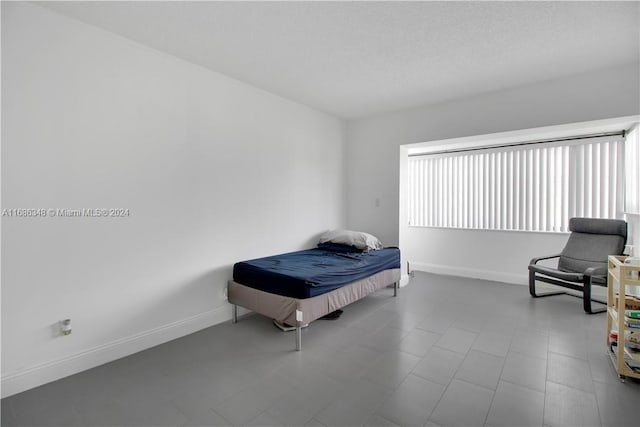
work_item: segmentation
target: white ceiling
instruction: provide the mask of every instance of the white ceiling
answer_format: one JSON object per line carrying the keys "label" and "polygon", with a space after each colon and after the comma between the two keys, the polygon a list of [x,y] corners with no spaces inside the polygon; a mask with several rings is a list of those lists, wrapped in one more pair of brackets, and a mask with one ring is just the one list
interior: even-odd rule
{"label": "white ceiling", "polygon": [[43,6],[118,34],[290,99],[342,118],[353,119],[428,104],[433,104],[483,93],[639,61],[640,53],[640,2],[191,2],[143,2],[42,2]]}

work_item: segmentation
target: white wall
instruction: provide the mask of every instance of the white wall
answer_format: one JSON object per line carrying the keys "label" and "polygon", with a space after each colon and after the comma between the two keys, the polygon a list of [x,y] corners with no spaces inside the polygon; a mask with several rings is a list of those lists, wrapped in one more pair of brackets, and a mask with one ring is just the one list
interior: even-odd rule
{"label": "white wall", "polygon": [[[31,4],[2,2],[2,208],[129,208],[129,218],[2,218],[2,387],[3,397],[228,319],[231,311],[222,294],[235,261],[309,247],[322,230],[345,226],[344,123],[337,119]],[[74,332],[68,337],[57,336],[57,321],[71,317]]]}
{"label": "white wall", "polygon": [[[602,119],[634,115],[640,112],[639,67],[637,63],[499,92],[433,106],[428,106],[381,116],[350,122],[347,129],[347,195],[347,227],[370,232],[378,236],[387,244],[401,244],[404,259],[425,266],[434,271],[462,274],[511,282],[525,282],[527,263],[533,256],[557,252],[563,245],[567,235],[428,229],[412,229],[412,240],[407,240],[409,229],[405,224],[399,224],[399,196],[400,146],[407,144]],[[461,257],[466,266],[464,271],[459,268]],[[376,199],[380,199],[380,206],[376,207]]]}

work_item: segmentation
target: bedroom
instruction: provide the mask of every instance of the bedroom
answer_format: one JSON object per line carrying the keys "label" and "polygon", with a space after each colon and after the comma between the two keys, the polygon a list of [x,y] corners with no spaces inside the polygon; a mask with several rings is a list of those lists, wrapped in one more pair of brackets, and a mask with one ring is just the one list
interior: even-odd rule
{"label": "bedroom", "polygon": [[[402,245],[399,206],[400,147],[411,144],[637,116],[639,112],[638,3],[537,6],[494,4],[457,6],[424,3],[407,12],[390,5],[361,3],[368,13],[311,3],[292,4],[287,12],[251,5],[201,3],[195,12],[177,3],[111,5],[107,3],[43,4],[2,2],[2,208],[101,208],[130,209],[128,218],[2,218],[2,382],[3,398],[231,320],[231,308],[224,297],[234,262],[314,246],[323,230],[342,227],[370,232],[389,246]],[[427,231],[442,249],[435,259],[413,260],[442,267],[437,273],[452,273],[461,258],[478,270],[490,260],[511,256],[508,266],[491,273],[525,276],[529,258],[559,250],[567,235],[534,235],[435,229]],[[426,84],[415,68],[390,68],[394,61],[417,61],[441,43],[445,46],[431,54],[444,60],[434,77],[448,83],[443,93]],[[402,35],[420,33],[427,15],[432,17],[435,44],[409,44]],[[61,338],[56,332],[59,320],[71,318],[73,334]],[[630,220],[630,231],[638,243],[638,226]],[[581,315],[577,300],[565,303]],[[606,29],[596,33],[590,30],[596,22]],[[214,29],[206,23],[221,15]]]}

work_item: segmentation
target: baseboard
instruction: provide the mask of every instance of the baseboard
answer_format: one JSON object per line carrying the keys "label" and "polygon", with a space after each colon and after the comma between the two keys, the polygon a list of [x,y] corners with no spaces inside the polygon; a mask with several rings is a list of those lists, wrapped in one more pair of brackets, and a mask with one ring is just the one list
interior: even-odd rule
{"label": "baseboard", "polygon": [[1,392],[2,398],[60,379],[158,345],[231,319],[231,305],[225,305],[218,308],[140,333],[85,350],[62,358],[18,370],[2,375],[1,380]]}
{"label": "baseboard", "polygon": [[486,280],[519,285],[528,285],[528,274],[525,267],[525,273],[521,274],[514,274],[495,271],[475,269],[464,268],[457,266],[453,266],[416,262],[409,262],[410,270],[423,271],[437,274],[457,276],[478,279]]}

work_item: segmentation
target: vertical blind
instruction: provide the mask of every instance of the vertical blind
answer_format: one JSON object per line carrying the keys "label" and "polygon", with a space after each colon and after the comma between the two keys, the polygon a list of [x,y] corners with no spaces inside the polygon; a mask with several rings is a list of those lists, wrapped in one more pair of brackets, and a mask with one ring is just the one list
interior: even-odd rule
{"label": "vertical blind", "polygon": [[569,217],[621,218],[623,214],[623,136],[614,136],[496,148],[458,153],[424,155],[409,158],[409,226],[505,230],[567,232]]}
{"label": "vertical blind", "polygon": [[628,134],[625,143],[625,157],[626,161],[625,170],[626,179],[625,181],[626,193],[625,202],[626,200],[625,211],[626,213],[640,214],[640,126],[636,125]]}

